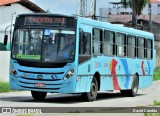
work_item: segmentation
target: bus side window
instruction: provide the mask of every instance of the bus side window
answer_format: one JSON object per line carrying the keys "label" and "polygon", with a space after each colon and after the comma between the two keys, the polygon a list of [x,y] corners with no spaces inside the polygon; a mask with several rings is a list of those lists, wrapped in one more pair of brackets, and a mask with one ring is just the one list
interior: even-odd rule
{"label": "bus side window", "polygon": [[93,41],[92,45],[93,49],[93,55],[98,55],[102,54],[102,32],[103,34],[102,30],[98,29],[93,29]]}
{"label": "bus side window", "polygon": [[146,40],[146,48],[145,46],[146,50],[146,54],[145,52],[146,56],[147,59],[152,59],[153,48],[152,41],[153,40],[147,39]]}
{"label": "bus side window", "polygon": [[136,37],[134,36],[128,35],[127,40],[128,38],[127,44],[128,42],[127,46],[128,45],[127,49],[128,48],[127,56],[130,58],[135,58],[136,56]]}
{"label": "bus side window", "polygon": [[115,55],[115,33],[110,31],[105,31],[104,33],[104,37],[103,48],[103,52],[105,56],[110,55]]}
{"label": "bus side window", "polygon": [[80,64],[90,59],[91,57],[91,35],[92,34],[88,33],[82,31],[80,34],[79,43],[79,56],[78,63]]}
{"label": "bus side window", "polygon": [[116,36],[116,40],[117,50],[116,48],[117,52],[116,50],[117,56],[123,56],[121,57],[126,56],[126,35],[125,34],[117,33]]}
{"label": "bus side window", "polygon": [[144,44],[145,46],[144,38],[142,38],[138,37],[138,41],[137,39],[138,43],[137,42],[138,47],[137,50],[138,48],[137,52],[138,50],[138,58],[142,58],[143,60],[145,52],[144,51]]}
{"label": "bus side window", "polygon": [[91,55],[91,34],[89,33],[84,32],[80,34],[79,48],[79,54],[82,55]]}

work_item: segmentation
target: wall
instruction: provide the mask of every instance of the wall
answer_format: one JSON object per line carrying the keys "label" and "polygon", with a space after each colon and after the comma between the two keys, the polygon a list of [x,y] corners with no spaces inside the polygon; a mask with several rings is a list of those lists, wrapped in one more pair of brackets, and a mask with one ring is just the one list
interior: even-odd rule
{"label": "wall", "polygon": [[[28,9],[17,3],[18,4],[11,4],[11,6],[0,6],[0,8],[1,12],[0,13],[1,13],[0,16],[2,16],[0,21],[0,25],[3,24],[7,23],[11,21],[12,13],[16,12],[16,15],[26,13],[34,13],[32,11]],[[14,18],[15,20],[15,15]]]}
{"label": "wall", "polygon": [[[13,23],[14,25],[14,21],[16,17],[18,14],[29,13],[33,13],[33,12],[25,7],[24,7],[21,5],[17,3],[18,4],[13,4],[10,6],[0,6],[0,42],[2,42],[3,44],[4,39],[3,41],[4,36],[5,28],[11,24],[12,13],[16,12],[15,16],[14,14],[13,17]],[[0,81],[3,81],[8,82],[9,80],[9,71],[10,55],[10,51],[0,51]],[[10,26],[7,30],[9,37],[10,39]]]}
{"label": "wall", "polygon": [[[128,12],[128,13],[133,11],[129,8],[126,8],[126,9],[122,6],[119,4],[117,8],[111,7],[113,8],[109,7],[111,8],[102,8],[105,9],[110,10],[110,12],[112,15],[115,14],[121,14],[121,12]],[[151,14],[156,15],[158,15],[160,12],[159,7],[160,9],[160,2],[155,2],[157,3],[151,3]],[[149,10],[149,5],[148,4],[143,8],[142,13],[144,15],[148,15],[150,11]]]}
{"label": "wall", "polygon": [[[15,19],[17,15],[27,13],[33,13],[32,11],[21,5],[17,3],[18,4],[11,4],[11,6],[0,6],[0,42],[3,42],[4,35],[5,29],[7,26],[11,25],[11,19],[12,19],[14,20],[12,20],[12,24],[14,24]],[[7,28],[7,31],[6,29],[8,36],[9,34],[9,39],[10,37],[10,28],[11,27]],[[12,17],[12,15],[15,11],[16,14],[13,15],[13,18]],[[13,31],[13,28],[12,29]]]}
{"label": "wall", "polygon": [[160,49],[156,50],[156,63],[155,67],[160,67]]}
{"label": "wall", "polygon": [[0,81],[8,82],[9,80],[9,71],[10,57],[10,51],[0,51]]}
{"label": "wall", "polygon": [[159,67],[160,67],[160,41],[155,41],[155,45],[156,53],[156,65],[154,66]]}

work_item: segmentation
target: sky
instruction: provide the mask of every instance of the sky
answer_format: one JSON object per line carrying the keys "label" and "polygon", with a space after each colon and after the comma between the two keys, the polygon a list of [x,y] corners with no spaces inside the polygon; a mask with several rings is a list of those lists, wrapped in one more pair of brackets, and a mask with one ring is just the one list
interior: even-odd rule
{"label": "sky", "polygon": [[[48,10],[52,13],[61,14],[66,14],[68,15],[77,14],[78,9],[80,1],[81,0],[29,0],[31,1],[39,6],[46,11],[47,10]],[[99,14],[99,8],[108,8],[109,6],[108,2],[116,2],[121,0],[97,0],[97,7],[96,14]]]}

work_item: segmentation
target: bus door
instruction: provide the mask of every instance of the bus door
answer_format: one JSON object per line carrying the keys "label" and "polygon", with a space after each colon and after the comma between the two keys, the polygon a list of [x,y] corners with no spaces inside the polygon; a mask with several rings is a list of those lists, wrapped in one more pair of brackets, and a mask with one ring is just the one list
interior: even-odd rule
{"label": "bus door", "polygon": [[92,67],[94,67],[93,70],[94,68],[93,72],[98,72],[96,71],[101,72],[102,72],[103,69],[102,68],[103,65],[102,64],[104,61],[102,54],[102,45],[103,31],[102,30],[97,28],[93,28],[92,33],[92,50],[93,56],[92,63]]}
{"label": "bus door", "polygon": [[91,54],[91,32],[87,31],[89,30],[80,29],[79,44],[79,54],[78,63],[79,65],[83,65],[84,63],[85,67],[88,67],[86,71],[86,73],[90,73],[90,68],[89,64],[90,66]]}
{"label": "bus door", "polygon": [[[84,25],[80,28],[79,29],[79,46],[78,61],[78,75],[80,78],[79,82],[77,84],[77,91],[81,92],[85,92],[88,84],[87,85],[88,81],[89,76],[90,78],[91,72],[91,32],[88,27],[86,30],[85,25]],[[88,88],[90,88],[89,86]]]}

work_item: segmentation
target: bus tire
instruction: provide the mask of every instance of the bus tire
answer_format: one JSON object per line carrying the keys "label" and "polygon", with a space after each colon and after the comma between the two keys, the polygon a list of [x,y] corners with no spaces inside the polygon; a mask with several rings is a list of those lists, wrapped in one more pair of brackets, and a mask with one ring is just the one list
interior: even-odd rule
{"label": "bus tire", "polygon": [[94,76],[91,83],[90,92],[84,93],[82,93],[82,98],[83,98],[88,101],[91,102],[96,100],[98,91],[98,83],[96,78]]}
{"label": "bus tire", "polygon": [[134,97],[137,95],[138,89],[138,85],[139,83],[137,75],[134,75],[131,88],[130,90],[121,90],[121,94],[125,96]]}
{"label": "bus tire", "polygon": [[45,98],[47,94],[47,92],[43,92],[31,91],[32,97],[37,101],[43,101]]}

